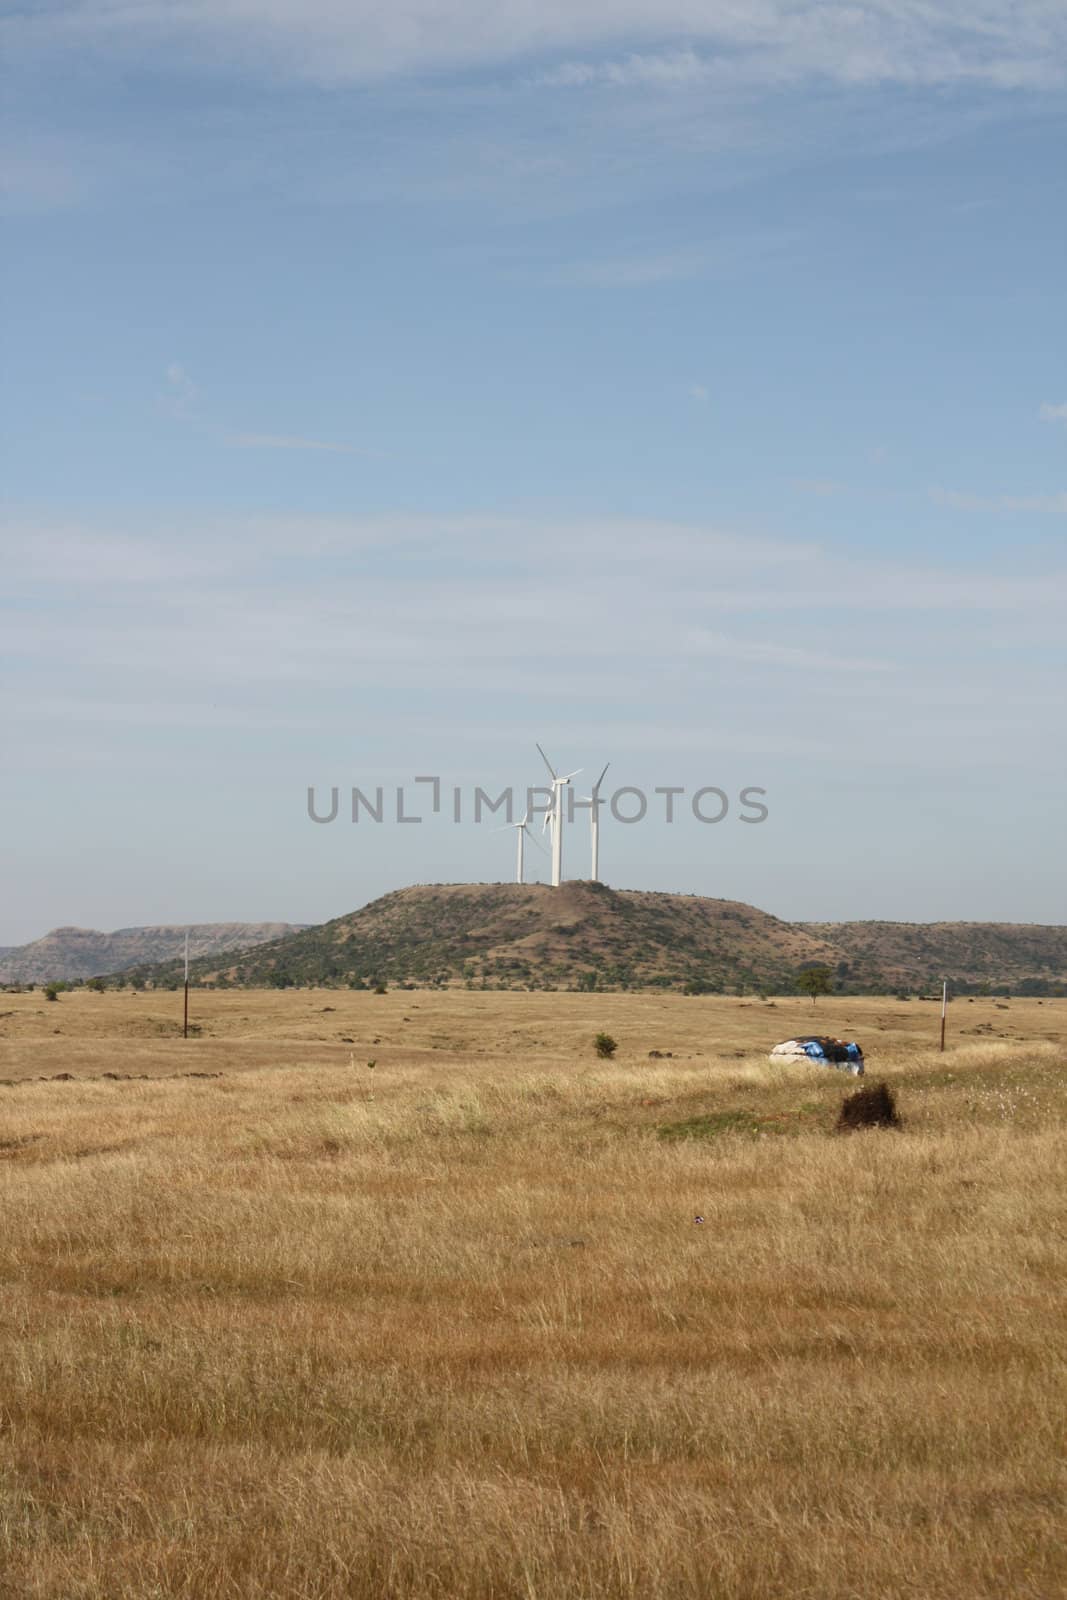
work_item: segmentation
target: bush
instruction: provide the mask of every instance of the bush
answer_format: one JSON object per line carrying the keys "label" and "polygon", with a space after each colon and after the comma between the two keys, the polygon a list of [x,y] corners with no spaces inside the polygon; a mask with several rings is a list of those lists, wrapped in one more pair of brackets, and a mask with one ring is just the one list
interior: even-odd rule
{"label": "bush", "polygon": [[594,1045],[597,1056],[604,1059],[609,1059],[613,1057],[617,1049],[617,1041],[611,1036],[604,1032],[600,1032],[595,1036]]}
{"label": "bush", "polygon": [[387,993],[387,986],[383,983],[377,983],[374,987],[374,993],[377,995],[383,995]]}
{"label": "bush", "polygon": [[824,966],[815,966],[802,970],[795,979],[795,986],[802,993],[810,996],[814,1005],[817,997],[828,995],[833,992],[833,981],[830,969]]}
{"label": "bush", "polygon": [[846,1132],[869,1127],[883,1127],[900,1128],[901,1122],[893,1093],[884,1081],[856,1091],[846,1097],[842,1103],[837,1124],[837,1131]]}
{"label": "bush", "polygon": [[50,1002],[57,1001],[60,990],[60,986],[56,983],[49,983],[44,986],[43,992],[46,1000]]}

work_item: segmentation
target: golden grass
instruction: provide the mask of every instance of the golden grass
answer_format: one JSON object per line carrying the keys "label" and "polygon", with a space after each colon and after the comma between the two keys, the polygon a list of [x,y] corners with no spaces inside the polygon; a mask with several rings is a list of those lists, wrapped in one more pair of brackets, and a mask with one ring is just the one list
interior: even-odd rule
{"label": "golden grass", "polygon": [[[0,1594],[46,1600],[291,1596],[296,1600],[592,1600],[601,1597],[773,1600],[1053,1600],[1067,1577],[1056,1534],[1062,1506],[1065,1002],[955,1005],[948,1054],[936,1053],[936,1007],[890,1001],[754,1002],[627,995],[340,993],[196,995],[203,1037],[185,1043],[146,1028],[174,1018],[180,995],[2,996],[0,1086]],[[854,1081],[822,1068],[769,1064],[769,1044],[811,1026],[861,1037],[872,1073],[892,1082],[905,1131],[834,1136],[836,1108]],[[604,1027],[621,1041],[617,1060],[597,1061],[591,1038]]]}

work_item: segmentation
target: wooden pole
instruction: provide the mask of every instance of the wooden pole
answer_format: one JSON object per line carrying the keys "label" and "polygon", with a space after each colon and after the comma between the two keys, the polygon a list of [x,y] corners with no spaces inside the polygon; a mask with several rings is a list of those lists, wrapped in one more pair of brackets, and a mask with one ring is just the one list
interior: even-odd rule
{"label": "wooden pole", "polygon": [[940,1028],[940,1051],[944,1053],[945,1047],[946,1019],[947,999],[947,980],[943,980],[943,987],[941,1013]]}
{"label": "wooden pole", "polygon": [[185,936],[184,963],[184,1001],[183,1024],[183,1038],[188,1038],[189,986],[189,946],[188,931]]}

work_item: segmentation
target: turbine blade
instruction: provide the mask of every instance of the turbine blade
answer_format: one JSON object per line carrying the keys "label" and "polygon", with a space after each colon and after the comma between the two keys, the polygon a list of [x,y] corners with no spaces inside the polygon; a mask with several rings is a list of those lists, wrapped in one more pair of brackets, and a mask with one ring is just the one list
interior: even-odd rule
{"label": "turbine blade", "polygon": [[585,769],[577,769],[559,780],[562,784],[568,782],[580,773]]}
{"label": "turbine blade", "polygon": [[593,788],[593,793],[595,797],[598,794],[600,786],[610,766],[610,762],[605,764],[605,766],[597,780]]}
{"label": "turbine blade", "polygon": [[547,855],[549,853],[546,846],[533,834],[528,831],[530,830],[525,830],[529,839],[542,853]]}
{"label": "turbine blade", "polygon": [[550,774],[555,782],[557,775],[541,746],[537,743],[536,747],[541,755],[544,762]]}

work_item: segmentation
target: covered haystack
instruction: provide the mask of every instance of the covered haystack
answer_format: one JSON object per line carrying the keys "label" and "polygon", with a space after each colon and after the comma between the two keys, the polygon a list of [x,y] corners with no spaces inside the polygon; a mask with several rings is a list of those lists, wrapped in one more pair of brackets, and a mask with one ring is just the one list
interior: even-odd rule
{"label": "covered haystack", "polygon": [[769,1056],[772,1061],[795,1059],[806,1059],[818,1064],[829,1065],[857,1076],[864,1075],[864,1059],[862,1050],[857,1042],[843,1040],[828,1036],[801,1036],[787,1040],[773,1048]]}

